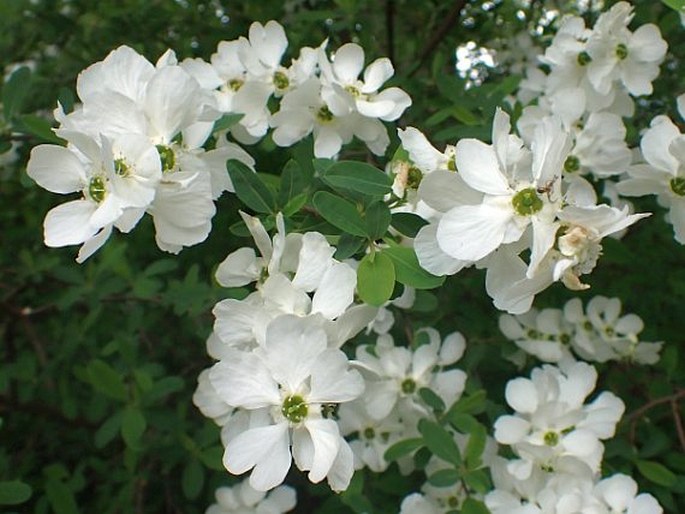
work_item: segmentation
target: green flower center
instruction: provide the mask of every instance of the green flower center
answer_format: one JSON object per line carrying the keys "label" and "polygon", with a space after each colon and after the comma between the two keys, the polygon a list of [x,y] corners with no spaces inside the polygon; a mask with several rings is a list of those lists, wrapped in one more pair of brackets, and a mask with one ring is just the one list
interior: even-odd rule
{"label": "green flower center", "polygon": [[287,396],[283,403],[281,410],[282,413],[285,418],[292,423],[300,423],[307,417],[308,411],[308,405],[302,397],[298,395]]}
{"label": "green flower center", "polygon": [[421,170],[414,166],[411,166],[408,171],[407,176],[407,180],[406,187],[412,189],[417,189],[419,186],[423,177]]}
{"label": "green flower center", "polygon": [[563,335],[562,333],[559,339],[562,344],[566,345],[570,343],[571,339],[570,335],[564,333]]}
{"label": "green flower center", "polygon": [[571,173],[578,171],[580,168],[580,163],[579,159],[575,156],[569,155],[566,159],[564,163],[564,171]]}
{"label": "green flower center", "polygon": [[404,394],[411,394],[415,392],[416,388],[416,382],[411,378],[406,378],[401,384],[401,389]]}
{"label": "green flower center", "polygon": [[512,204],[516,213],[522,216],[526,216],[534,214],[540,211],[543,206],[543,202],[538,195],[534,188],[526,188],[516,193],[512,199]]}
{"label": "green flower center", "polygon": [[685,196],[685,177],[677,177],[670,180],[670,188],[676,195],[681,196]]}
{"label": "green flower center", "polygon": [[290,86],[290,82],[286,74],[280,71],[275,71],[273,78],[273,82],[277,90],[285,90]]}
{"label": "green flower center", "polygon": [[164,172],[169,172],[174,168],[175,164],[175,156],[174,152],[170,147],[163,145],[156,145],[156,148],[159,154],[163,173]]}
{"label": "green flower center", "polygon": [[326,123],[332,121],[334,117],[333,113],[329,109],[325,104],[317,111],[316,116],[317,120],[321,123]]}
{"label": "green flower center", "polygon": [[361,97],[361,93],[357,87],[348,85],[344,89],[354,97],[357,98]]}
{"label": "green flower center", "polygon": [[591,56],[585,51],[583,51],[579,53],[577,57],[577,61],[580,66],[585,66],[591,62],[592,60]]}
{"label": "green flower center", "polygon": [[448,507],[455,509],[459,506],[459,500],[458,498],[454,496],[450,496],[447,500],[447,503]]}
{"label": "green flower center", "polygon": [[363,435],[365,439],[373,439],[375,436],[375,431],[372,427],[368,427],[363,431]]}
{"label": "green flower center", "polygon": [[559,441],[559,436],[556,432],[550,431],[544,434],[543,438],[545,445],[550,446],[552,447],[557,445]]}
{"label": "green flower center", "polygon": [[591,322],[587,321],[586,320],[583,324],[584,329],[587,331],[589,331],[593,329],[593,326]]}
{"label": "green flower center", "polygon": [[622,43],[620,43],[616,46],[615,53],[616,55],[619,60],[624,60],[628,55],[628,50],[626,45]]}
{"label": "green flower center", "polygon": [[106,195],[106,190],[105,179],[100,176],[96,176],[91,178],[88,186],[88,193],[92,200],[98,203],[102,202]]}
{"label": "green flower center", "polygon": [[114,170],[116,174],[125,177],[130,174],[130,167],[126,163],[124,159],[120,158],[114,160]]}
{"label": "green flower center", "polygon": [[235,92],[236,92],[243,86],[244,82],[243,80],[239,79],[232,79],[228,81],[228,85],[231,90]]}

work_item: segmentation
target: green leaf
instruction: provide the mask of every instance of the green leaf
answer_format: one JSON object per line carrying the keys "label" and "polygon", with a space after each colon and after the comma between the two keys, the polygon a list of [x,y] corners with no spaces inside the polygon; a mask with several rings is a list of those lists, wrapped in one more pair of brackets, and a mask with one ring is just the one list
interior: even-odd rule
{"label": "green leaf", "polygon": [[118,411],[111,416],[99,427],[94,436],[94,442],[97,449],[104,448],[107,444],[113,440],[121,428],[122,415],[120,411]]}
{"label": "green leaf", "polygon": [[360,297],[365,303],[375,306],[381,306],[390,299],[395,285],[395,271],[392,260],[381,252],[368,254],[362,259],[357,270],[357,291]]}
{"label": "green leaf", "polygon": [[449,413],[446,417],[453,426],[459,431],[463,433],[472,433],[473,431],[477,430],[480,425],[476,418],[469,414],[461,413]]}
{"label": "green leaf", "polygon": [[230,113],[222,116],[222,117],[215,121],[214,126],[211,132],[215,133],[219,131],[226,130],[230,128],[242,119],[244,116],[243,114],[235,113]]}
{"label": "green leaf", "polygon": [[413,239],[422,227],[428,224],[428,222],[416,214],[399,212],[400,213],[393,213],[391,225],[402,234]]}
{"label": "green leaf", "polygon": [[0,505],[17,505],[23,503],[29,499],[32,493],[31,487],[23,482],[18,480],[6,481],[0,482]]}
{"label": "green leaf", "polygon": [[490,512],[483,502],[476,500],[472,498],[467,498],[462,505],[461,510],[461,514],[490,514]]}
{"label": "green leaf", "polygon": [[313,198],[313,204],[315,208],[324,219],[339,229],[350,234],[363,237],[366,237],[366,226],[359,212],[353,203],[340,197],[326,191],[318,191]]}
{"label": "green leaf", "polygon": [[669,7],[679,12],[685,12],[685,0],[662,0],[662,4],[663,3]]}
{"label": "green leaf", "polygon": [[272,193],[259,177],[250,168],[240,161],[234,160],[229,160],[226,165],[237,196],[244,204],[254,211],[260,213],[275,213],[275,201]]}
{"label": "green leaf", "polygon": [[303,206],[307,203],[308,193],[305,192],[295,196],[282,208],[283,215],[288,218],[294,215],[301,210]]}
{"label": "green leaf", "polygon": [[456,444],[452,435],[442,426],[437,423],[425,419],[421,419],[418,426],[419,430],[423,437],[426,447],[436,456],[455,466],[460,465],[462,460],[460,451]]}
{"label": "green leaf", "polygon": [[204,470],[203,468],[197,459],[191,459],[184,468],[182,473],[181,482],[183,493],[186,498],[190,500],[196,499],[201,492],[204,484],[205,476]]}
{"label": "green leaf", "polygon": [[78,514],[79,512],[73,493],[69,487],[61,480],[53,478],[49,478],[46,483],[45,490],[50,504],[55,514]]}
{"label": "green leaf", "polygon": [[482,464],[482,455],[485,448],[487,432],[485,428],[480,424],[475,430],[471,431],[467,444],[464,451],[464,458],[467,469],[472,470],[479,468]]}
{"label": "green leaf", "polygon": [[479,414],[485,410],[487,393],[486,391],[481,389],[474,392],[468,396],[464,396],[451,407],[447,415],[448,417],[454,414],[458,414],[462,413],[469,414]]}
{"label": "green leaf", "polygon": [[13,116],[21,111],[23,102],[29,91],[29,84],[31,77],[31,72],[28,67],[22,66],[13,73],[5,83],[2,90],[2,100],[5,120],[10,120]]}
{"label": "green leaf", "polygon": [[387,462],[391,462],[411,453],[424,446],[424,442],[423,438],[409,438],[411,439],[406,439],[393,444],[384,452],[384,458]]}
{"label": "green leaf", "polygon": [[446,407],[444,401],[432,390],[428,388],[424,387],[418,390],[419,395],[426,404],[436,411],[443,412]]}
{"label": "green leaf", "polygon": [[428,272],[421,267],[414,251],[412,248],[396,246],[398,247],[384,248],[381,252],[391,258],[395,267],[398,282],[416,289],[431,289],[441,285],[445,282],[445,277],[438,277]]}
{"label": "green leaf", "polygon": [[349,507],[356,513],[361,514],[370,514],[374,512],[373,505],[368,498],[364,495],[363,488],[364,479],[363,478],[363,472],[356,472],[353,477],[348,488],[340,494],[340,501]]}
{"label": "green leaf", "polygon": [[52,130],[52,123],[48,120],[39,116],[30,114],[21,116],[17,125],[17,129],[21,131],[32,135],[44,142],[64,145],[65,141],[58,137]]}
{"label": "green leaf", "polygon": [[132,406],[128,406],[123,410],[121,424],[121,434],[126,444],[129,448],[136,449],[140,447],[140,440],[145,431],[147,425],[144,415],[137,407]]}
{"label": "green leaf", "polygon": [[668,488],[672,488],[677,482],[677,476],[670,470],[660,463],[654,461],[638,460],[635,463],[641,474],[650,481]]}
{"label": "green leaf", "polygon": [[392,186],[392,179],[386,174],[373,166],[363,162],[353,161],[337,161],[321,174],[321,179],[328,185],[336,190],[345,191],[352,191],[370,196],[382,196],[391,192]]}
{"label": "green leaf", "polygon": [[112,368],[108,363],[98,359],[94,359],[87,366],[86,371],[89,381],[96,390],[105,395],[113,399],[121,401],[126,401],[128,396],[127,388],[119,373]]}
{"label": "green leaf", "polygon": [[339,239],[334,257],[339,260],[343,260],[351,257],[359,251],[363,247],[366,242],[366,239],[351,235],[347,233],[343,233]]}
{"label": "green leaf", "polygon": [[483,495],[492,490],[492,485],[487,472],[482,468],[467,472],[462,478],[469,488]]}
{"label": "green leaf", "polygon": [[448,487],[453,485],[459,481],[460,477],[459,472],[455,469],[451,468],[437,471],[428,477],[428,482],[432,485],[436,487]]}
{"label": "green leaf", "polygon": [[223,461],[224,448],[220,445],[216,445],[203,449],[200,454],[200,458],[203,464],[210,469],[216,471],[220,471],[225,472]]}
{"label": "green leaf", "polygon": [[300,165],[296,161],[291,159],[286,164],[283,169],[281,176],[278,197],[278,204],[283,208],[294,198],[304,191],[307,185],[306,181],[300,169]]}
{"label": "green leaf", "polygon": [[390,224],[391,220],[391,212],[387,205],[381,201],[373,201],[366,209],[364,215],[364,219],[366,223],[367,235],[373,240],[379,239],[385,235]]}
{"label": "green leaf", "polygon": [[152,387],[145,393],[145,402],[152,403],[173,393],[182,390],[185,384],[183,378],[176,376],[167,376],[154,383]]}

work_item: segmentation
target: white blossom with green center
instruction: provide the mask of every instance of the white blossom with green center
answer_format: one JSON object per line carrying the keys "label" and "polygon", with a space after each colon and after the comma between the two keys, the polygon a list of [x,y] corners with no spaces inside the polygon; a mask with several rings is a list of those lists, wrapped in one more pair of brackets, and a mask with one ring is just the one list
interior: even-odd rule
{"label": "white blossom with green center", "polygon": [[252,351],[229,350],[210,371],[209,378],[218,395],[226,404],[254,414],[253,422],[241,432],[233,435],[226,443],[224,464],[231,473],[240,474],[252,469],[250,485],[258,490],[267,490],[280,484],[289,470],[293,456],[298,467],[309,472],[311,482],[318,482],[327,477],[333,490],[346,489],[353,472],[351,450],[340,434],[336,421],[325,417],[323,408],[353,400],[364,391],[364,381],[357,371],[350,370],[347,358],[340,350],[329,348],[326,334],[317,318],[284,315],[277,318],[267,326],[265,344]]}
{"label": "white blossom with green center", "polygon": [[456,163],[459,174],[467,186],[482,195],[478,203],[457,205],[447,212],[440,220],[436,234],[437,242],[441,250],[454,259],[473,262],[482,259],[504,244],[517,242],[531,224],[533,233],[529,273],[533,272],[547,252],[551,249],[558,226],[556,216],[562,205],[560,182],[571,141],[554,118],[547,118],[537,127],[530,151],[517,136],[510,135],[509,115],[498,109],[493,125],[493,144],[489,145],[475,139],[461,139],[456,146]]}

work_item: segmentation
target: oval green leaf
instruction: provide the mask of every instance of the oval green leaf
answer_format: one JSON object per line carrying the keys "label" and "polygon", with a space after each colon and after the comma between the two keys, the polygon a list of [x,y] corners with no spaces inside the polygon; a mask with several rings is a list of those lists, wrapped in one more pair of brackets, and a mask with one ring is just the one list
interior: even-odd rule
{"label": "oval green leaf", "polygon": [[385,173],[373,166],[362,162],[352,161],[338,161],[326,169],[321,175],[321,179],[328,185],[336,190],[347,191],[352,191],[370,196],[382,196],[391,192],[392,186],[392,179]]}
{"label": "oval green leaf", "polygon": [[390,299],[395,285],[395,271],[392,260],[381,253],[376,252],[375,254],[367,254],[361,261],[357,271],[357,291],[360,297],[365,303],[375,306],[381,306]]}
{"label": "oval green leaf", "polygon": [[318,191],[313,198],[313,204],[315,208],[323,218],[331,224],[344,232],[361,237],[366,237],[366,226],[359,212],[353,203],[331,193],[324,191]]}
{"label": "oval green leaf", "polygon": [[415,253],[412,248],[398,246],[384,249],[382,253],[392,259],[396,272],[397,281],[405,285],[418,289],[430,289],[438,287],[444,283],[446,277],[440,277],[433,275],[422,268],[419,263]]}

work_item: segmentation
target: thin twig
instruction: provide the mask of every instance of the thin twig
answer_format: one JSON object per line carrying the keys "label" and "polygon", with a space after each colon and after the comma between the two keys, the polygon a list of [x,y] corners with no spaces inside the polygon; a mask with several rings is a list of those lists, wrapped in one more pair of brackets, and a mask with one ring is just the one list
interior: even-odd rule
{"label": "thin twig", "polygon": [[[673,394],[651,400],[634,411],[627,416],[626,415],[625,421],[630,423],[629,438],[632,445],[634,443],[637,423],[647,411],[659,405],[671,402],[676,402],[681,398],[685,397],[685,389],[680,389]],[[677,424],[681,421],[679,417],[676,420],[676,429],[678,429]]]}
{"label": "thin twig", "polygon": [[386,0],[385,8],[386,22],[387,46],[387,55],[390,61],[394,62],[394,28],[395,6],[395,0]]}
{"label": "thin twig", "polygon": [[422,66],[428,58],[442,41],[445,37],[451,28],[455,26],[460,14],[467,2],[467,0],[456,0],[452,8],[445,17],[442,23],[433,34],[421,52],[418,59],[418,64],[413,68],[409,74],[409,76],[413,76]]}
{"label": "thin twig", "polygon": [[683,423],[680,414],[679,405],[677,399],[672,399],[670,403],[671,403],[671,408],[675,424],[676,430],[681,447],[681,448],[685,453],[685,431],[683,427]]}

